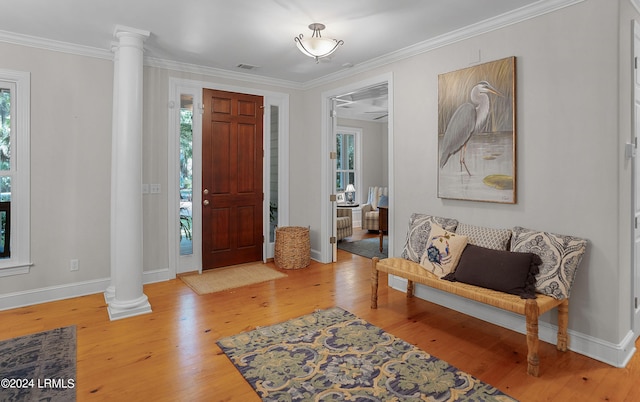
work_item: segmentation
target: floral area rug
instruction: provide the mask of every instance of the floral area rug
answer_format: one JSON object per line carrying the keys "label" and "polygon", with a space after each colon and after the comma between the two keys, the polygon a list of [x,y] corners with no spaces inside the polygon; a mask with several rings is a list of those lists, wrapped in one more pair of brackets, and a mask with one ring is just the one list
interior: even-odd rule
{"label": "floral area rug", "polygon": [[516,401],[497,389],[396,337],[340,308],[318,311],[286,322],[221,339],[217,343],[264,401],[396,401],[407,400],[442,401]]}
{"label": "floral area rug", "polygon": [[75,380],[76,376],[76,326],[69,326],[6,340],[0,341],[0,379],[2,383],[0,389],[0,401],[31,401],[68,402],[76,400]]}

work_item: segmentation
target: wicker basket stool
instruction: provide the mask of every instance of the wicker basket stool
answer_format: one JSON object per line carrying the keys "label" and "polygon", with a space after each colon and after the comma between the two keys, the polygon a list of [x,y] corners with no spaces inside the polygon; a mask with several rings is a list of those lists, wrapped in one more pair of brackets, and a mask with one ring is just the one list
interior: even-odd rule
{"label": "wicker basket stool", "polygon": [[276,228],[275,235],[275,243],[274,262],[278,268],[287,269],[297,269],[307,267],[310,263],[310,243],[309,228],[303,227],[289,226],[285,227]]}

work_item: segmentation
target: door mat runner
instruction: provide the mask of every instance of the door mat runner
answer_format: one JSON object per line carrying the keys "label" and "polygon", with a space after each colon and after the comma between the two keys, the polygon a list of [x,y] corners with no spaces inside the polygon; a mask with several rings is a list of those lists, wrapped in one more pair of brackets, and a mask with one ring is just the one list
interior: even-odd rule
{"label": "door mat runner", "polygon": [[209,270],[201,274],[193,274],[181,276],[180,279],[199,295],[213,293],[277,279],[287,277],[287,275],[274,269],[263,263],[249,263],[228,267]]}

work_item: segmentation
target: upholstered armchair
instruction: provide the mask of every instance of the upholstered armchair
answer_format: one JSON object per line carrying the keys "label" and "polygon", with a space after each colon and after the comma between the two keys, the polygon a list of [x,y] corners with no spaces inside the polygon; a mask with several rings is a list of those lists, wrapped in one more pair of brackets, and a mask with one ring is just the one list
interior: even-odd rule
{"label": "upholstered armchair", "polygon": [[378,206],[388,206],[388,187],[369,187],[369,190],[367,203],[362,206],[362,229],[374,231],[379,231],[379,213]]}
{"label": "upholstered armchair", "polygon": [[352,208],[338,208],[337,211],[336,225],[336,229],[337,235],[336,236],[337,240],[341,240],[352,235],[353,233],[352,212]]}

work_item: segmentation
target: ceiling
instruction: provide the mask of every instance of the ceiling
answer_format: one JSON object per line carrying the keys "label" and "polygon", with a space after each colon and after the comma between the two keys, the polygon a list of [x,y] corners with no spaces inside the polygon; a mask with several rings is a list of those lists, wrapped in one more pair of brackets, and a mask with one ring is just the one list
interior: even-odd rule
{"label": "ceiling", "polygon": [[388,85],[386,83],[364,88],[335,97],[338,117],[384,123],[388,122]]}
{"label": "ceiling", "polygon": [[[558,8],[576,0],[280,0],[3,0],[0,16],[0,41],[110,57],[114,30],[118,25],[151,32],[145,43],[145,62],[175,66],[186,70],[198,68],[211,72],[219,72],[296,88],[303,88],[328,78],[355,74],[367,66],[374,66],[392,58],[401,58],[410,49],[414,52],[428,42],[432,47],[441,46],[445,37],[455,38],[456,33],[483,25],[487,31]],[[323,36],[343,40],[344,44],[329,58],[321,59],[319,63],[301,53],[295,46],[294,37],[302,34],[306,37],[311,35],[308,25],[315,22],[326,24]],[[238,65],[255,66],[248,70]]]}

